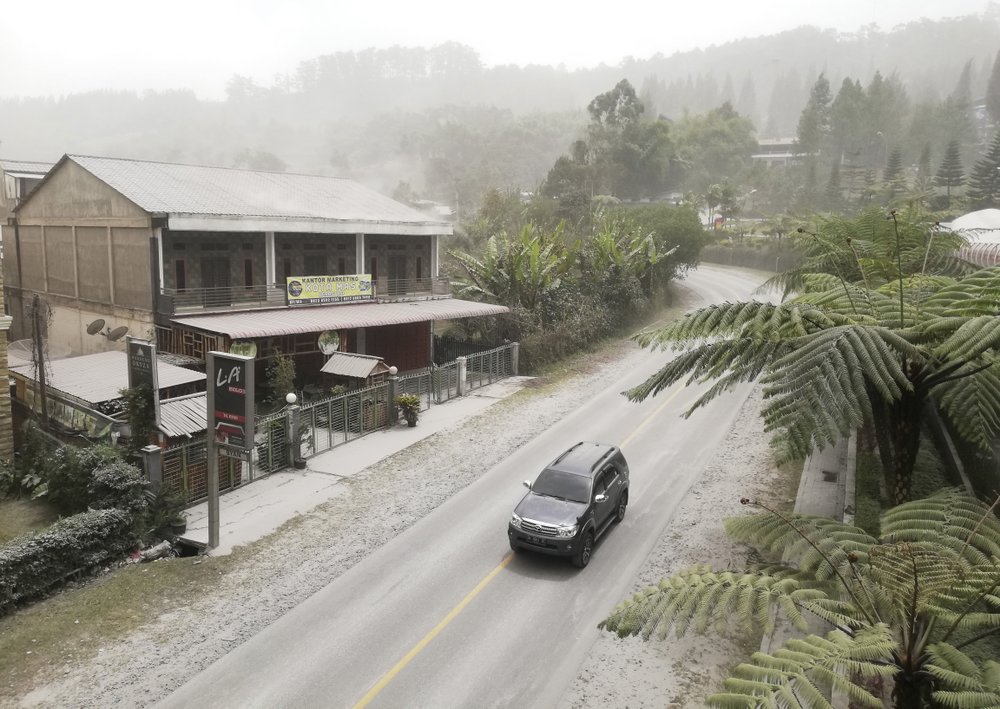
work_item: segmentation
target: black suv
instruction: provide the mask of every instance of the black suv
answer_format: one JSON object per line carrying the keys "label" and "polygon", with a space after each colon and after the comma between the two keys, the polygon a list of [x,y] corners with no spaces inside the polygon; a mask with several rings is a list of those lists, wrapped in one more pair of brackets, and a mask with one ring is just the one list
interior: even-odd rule
{"label": "black suv", "polygon": [[524,482],[529,491],[515,508],[508,526],[509,541],[512,551],[526,549],[552,555],[569,556],[575,565],[582,568],[589,563],[595,541],[614,523],[624,518],[628,501],[629,469],[621,450],[612,445],[581,441],[561,454],[540,473],[534,483]]}

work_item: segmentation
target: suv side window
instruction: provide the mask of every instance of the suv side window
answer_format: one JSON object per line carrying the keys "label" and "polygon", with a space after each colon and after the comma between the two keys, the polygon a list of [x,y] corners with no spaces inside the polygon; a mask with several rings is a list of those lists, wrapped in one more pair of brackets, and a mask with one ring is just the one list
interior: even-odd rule
{"label": "suv side window", "polygon": [[606,489],[610,489],[617,480],[618,472],[617,468],[613,465],[609,465],[603,473],[604,484]]}
{"label": "suv side window", "polygon": [[607,470],[602,471],[596,476],[594,486],[594,496],[605,494],[607,487]]}

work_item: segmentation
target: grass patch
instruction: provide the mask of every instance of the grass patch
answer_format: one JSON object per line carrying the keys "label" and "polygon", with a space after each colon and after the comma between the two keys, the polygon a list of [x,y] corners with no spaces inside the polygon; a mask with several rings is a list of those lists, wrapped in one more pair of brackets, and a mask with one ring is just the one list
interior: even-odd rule
{"label": "grass patch", "polygon": [[49,526],[60,517],[55,507],[43,499],[33,500],[22,498],[6,498],[0,500],[0,545],[26,533],[38,531]]}
{"label": "grass patch", "polygon": [[93,656],[101,646],[125,636],[131,631],[166,611],[188,604],[217,583],[220,576],[230,570],[232,563],[228,557],[184,557],[132,565],[67,589],[50,598],[35,603],[0,619],[0,684],[4,694],[22,696],[34,687],[41,686],[63,663]]}

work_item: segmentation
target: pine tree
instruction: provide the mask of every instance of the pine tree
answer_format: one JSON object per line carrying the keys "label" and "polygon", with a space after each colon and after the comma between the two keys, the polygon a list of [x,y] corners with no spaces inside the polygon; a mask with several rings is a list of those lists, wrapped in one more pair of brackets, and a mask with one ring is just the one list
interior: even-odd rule
{"label": "pine tree", "polygon": [[902,165],[902,153],[901,149],[897,147],[892,150],[889,156],[886,168],[883,174],[883,180],[888,190],[891,197],[894,196],[904,189],[905,185],[905,178]]}
{"label": "pine tree", "polygon": [[979,209],[1000,205],[1000,131],[994,137],[986,154],[977,161],[969,180],[969,188],[967,194],[972,208]]}
{"label": "pine tree", "polygon": [[839,162],[834,162],[830,174],[827,184],[825,196],[828,210],[836,211],[840,206],[842,201],[842,197],[840,173],[840,167]]}
{"label": "pine tree", "polygon": [[985,95],[987,112],[993,122],[1000,122],[1000,51],[998,51],[992,69],[988,82]]}
{"label": "pine tree", "polygon": [[957,139],[952,139],[948,144],[943,158],[935,177],[935,185],[946,188],[946,206],[950,206],[951,192],[952,187],[958,187],[965,183],[965,177],[961,160],[959,143]]}

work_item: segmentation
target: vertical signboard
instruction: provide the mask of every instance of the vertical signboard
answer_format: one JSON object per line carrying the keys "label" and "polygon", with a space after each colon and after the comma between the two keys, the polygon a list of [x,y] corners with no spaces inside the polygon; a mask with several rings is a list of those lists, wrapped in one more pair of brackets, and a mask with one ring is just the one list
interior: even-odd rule
{"label": "vertical signboard", "polygon": [[254,357],[221,352],[208,352],[207,357],[208,386],[207,391],[208,506],[209,548],[217,547],[219,540],[219,511],[218,458],[220,454],[249,462],[254,441]]}
{"label": "vertical signboard", "polygon": [[158,429],[160,422],[160,407],[156,350],[155,345],[148,341],[130,337],[126,337],[126,347],[128,370],[128,385],[130,389],[140,385],[148,385],[151,390],[155,425]]}

